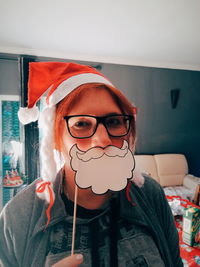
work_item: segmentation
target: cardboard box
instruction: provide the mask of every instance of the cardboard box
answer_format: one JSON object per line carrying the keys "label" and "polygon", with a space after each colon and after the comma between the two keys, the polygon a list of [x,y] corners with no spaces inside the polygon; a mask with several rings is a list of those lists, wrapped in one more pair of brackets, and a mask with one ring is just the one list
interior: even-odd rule
{"label": "cardboard box", "polygon": [[189,207],[184,210],[183,221],[183,234],[182,239],[183,237],[183,242],[191,246],[194,246],[197,242],[196,237],[197,237],[200,230],[200,209],[193,207]]}
{"label": "cardboard box", "polygon": [[182,236],[183,242],[191,246],[193,246],[197,244],[198,240],[197,239],[198,234],[199,236],[200,226],[200,209],[199,209],[195,207],[189,207],[184,210],[183,219],[183,229]]}

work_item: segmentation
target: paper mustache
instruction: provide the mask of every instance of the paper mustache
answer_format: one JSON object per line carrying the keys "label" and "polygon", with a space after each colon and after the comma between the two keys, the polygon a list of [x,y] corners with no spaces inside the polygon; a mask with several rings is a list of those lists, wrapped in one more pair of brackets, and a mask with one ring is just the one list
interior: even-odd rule
{"label": "paper mustache", "polygon": [[133,178],[133,171],[135,167],[135,161],[132,153],[129,149],[128,143],[125,139],[121,148],[114,146],[108,146],[105,148],[95,147],[90,149],[86,151],[82,151],[78,148],[76,144],[72,147],[70,151],[71,161],[71,168],[76,172],[75,177],[75,182],[78,187],[82,189],[91,188],[92,192],[99,195],[104,194],[109,190],[115,191],[119,191],[125,188],[127,184],[129,179]]}

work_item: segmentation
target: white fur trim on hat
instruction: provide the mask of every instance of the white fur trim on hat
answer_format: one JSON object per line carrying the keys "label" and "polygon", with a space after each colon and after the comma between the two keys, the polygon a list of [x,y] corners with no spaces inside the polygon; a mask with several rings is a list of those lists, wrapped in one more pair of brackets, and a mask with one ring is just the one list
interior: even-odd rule
{"label": "white fur trim on hat", "polygon": [[67,95],[76,88],[83,84],[90,83],[100,83],[107,84],[113,86],[113,84],[108,80],[102,76],[97,74],[91,73],[84,73],[82,74],[76,75],[69,78],[63,81],[56,89],[51,95],[49,98],[49,104],[50,106],[55,105],[59,102]]}
{"label": "white fur trim on hat", "polygon": [[27,124],[31,122],[33,122],[37,120],[38,120],[39,116],[39,110],[37,106],[32,107],[34,108],[29,108],[27,107],[23,108],[21,107],[18,112],[18,117],[21,123],[23,124]]}

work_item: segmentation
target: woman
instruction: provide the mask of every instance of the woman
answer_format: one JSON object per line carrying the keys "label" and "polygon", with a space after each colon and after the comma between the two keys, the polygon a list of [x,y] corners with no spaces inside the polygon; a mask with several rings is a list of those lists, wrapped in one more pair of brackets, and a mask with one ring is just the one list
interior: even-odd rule
{"label": "woman", "polygon": [[[128,180],[126,187],[119,190],[108,190],[101,194],[95,194],[92,185],[84,187],[77,182],[77,173],[72,164],[72,149],[77,146],[81,155],[93,149],[102,150],[112,147],[116,150],[122,148],[124,142],[129,143],[129,148],[133,150],[135,143],[135,125],[132,106],[122,93],[114,87],[108,79],[90,67],[71,63],[63,63],[47,62],[45,63],[31,63],[29,79],[29,101],[27,109],[19,112],[20,119],[25,123],[36,120],[38,114],[35,105],[45,91],[50,87],[47,99],[47,108],[43,112],[40,119],[40,125],[43,131],[43,139],[41,147],[41,154],[42,164],[41,179],[37,180],[16,196],[3,210],[1,216],[1,250],[0,254],[2,266],[52,266],[56,267],[67,266],[121,266],[179,266],[183,266],[179,253],[178,235],[174,224],[174,220],[162,189],[152,178],[142,176],[134,171],[132,180]],[[117,174],[123,168],[123,164],[111,169],[107,165],[104,170],[97,167],[96,173],[103,173],[101,183],[107,182],[112,175],[112,171]],[[77,204],[76,231],[74,249],[76,253],[70,256],[73,236],[74,199],[76,187],[75,180],[78,185],[77,194]],[[56,176],[56,164],[53,158],[54,149],[59,152],[64,164]],[[91,173],[92,180],[93,184],[95,174]],[[84,175],[83,180],[88,178]]]}

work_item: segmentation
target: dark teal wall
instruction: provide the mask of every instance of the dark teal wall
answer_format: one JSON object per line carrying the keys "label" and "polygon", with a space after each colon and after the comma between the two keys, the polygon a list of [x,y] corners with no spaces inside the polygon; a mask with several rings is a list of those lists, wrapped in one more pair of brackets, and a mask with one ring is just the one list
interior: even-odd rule
{"label": "dark teal wall", "polygon": [[0,95],[19,95],[20,93],[19,83],[18,66],[17,60],[12,60],[0,59]]}

